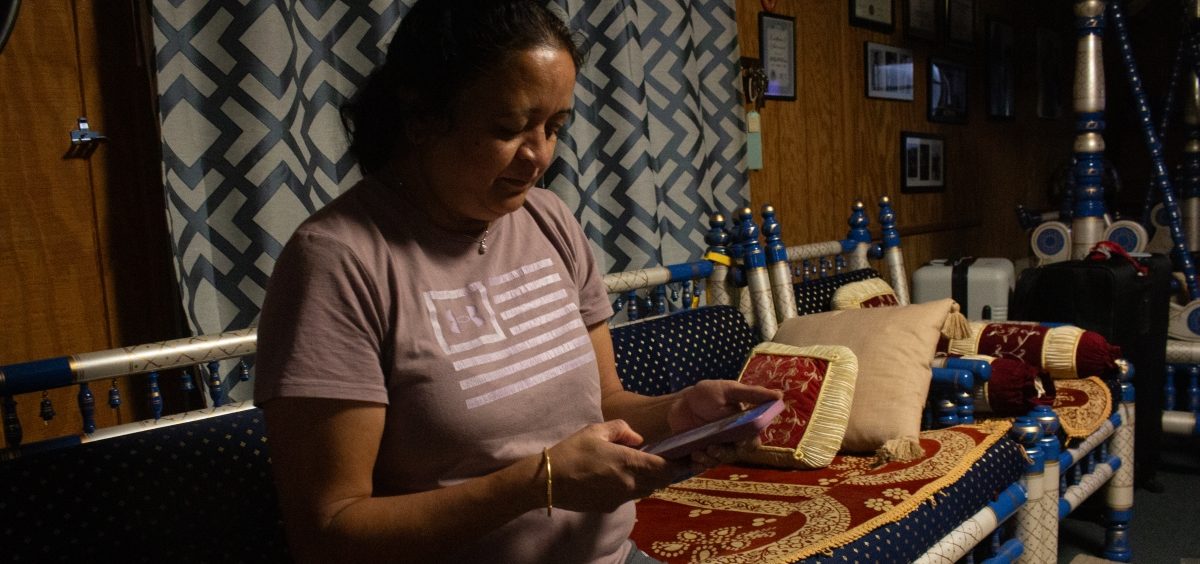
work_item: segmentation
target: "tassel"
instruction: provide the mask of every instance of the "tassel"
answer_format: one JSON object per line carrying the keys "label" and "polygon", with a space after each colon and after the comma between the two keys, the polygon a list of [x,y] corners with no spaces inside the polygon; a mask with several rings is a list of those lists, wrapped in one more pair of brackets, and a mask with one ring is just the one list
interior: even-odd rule
{"label": "tassel", "polygon": [[950,340],[965,339],[971,335],[970,326],[969,322],[960,310],[960,306],[956,303],[952,303],[950,312],[947,316],[941,329],[941,333]]}
{"label": "tassel", "polygon": [[925,454],[916,435],[888,440],[876,452],[876,465],[881,465],[891,462],[904,462],[914,460],[923,457]]}
{"label": "tassel", "polygon": [[1116,360],[1121,358],[1121,350],[1119,346],[1110,344],[1101,334],[1093,331],[1084,331],[1080,337],[1076,352],[1076,370],[1079,377],[1083,377],[1095,375],[1104,375],[1116,368]]}

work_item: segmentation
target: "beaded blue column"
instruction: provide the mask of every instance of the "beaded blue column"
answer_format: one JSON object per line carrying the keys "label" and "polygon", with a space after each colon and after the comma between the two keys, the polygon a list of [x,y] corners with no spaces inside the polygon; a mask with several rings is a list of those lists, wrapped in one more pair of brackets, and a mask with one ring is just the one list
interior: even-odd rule
{"label": "beaded blue column", "polygon": [[775,305],[777,320],[780,322],[797,316],[797,307],[787,255],[786,246],[782,240],[780,224],[777,219],[775,209],[769,204],[763,206],[761,214],[763,219],[763,231],[766,241],[766,261]]}
{"label": "beaded blue column", "polygon": [[727,246],[729,242],[729,236],[725,229],[725,219],[723,215],[718,213],[711,216],[709,222],[710,228],[704,237],[709,249],[704,258],[713,262],[713,270],[708,280],[708,297],[710,305],[731,305],[732,302],[728,286],[728,275],[731,262]]}
{"label": "beaded blue column", "polygon": [[[1169,75],[1168,84],[1162,112],[1160,117],[1158,131],[1160,142],[1165,143],[1171,117],[1174,110],[1175,94],[1182,72],[1184,60],[1194,51],[1196,34],[1194,29],[1185,29],[1178,44]],[[1159,201],[1157,185],[1152,177],[1146,191],[1145,200],[1142,217],[1142,224],[1147,227],[1151,226],[1151,215],[1154,205]],[[1194,18],[1190,18],[1189,28],[1194,28],[1196,22]],[[1192,2],[1187,2],[1189,8],[1194,8],[1196,4]],[[1185,9],[1185,18],[1189,18],[1188,13],[1191,9]]]}
{"label": "beaded blue column", "polygon": [[[1190,300],[1200,299],[1200,288],[1197,284],[1195,267],[1190,254],[1182,227],[1181,215],[1174,188],[1164,161],[1162,146],[1151,118],[1148,100],[1134,58],[1120,2],[1111,2],[1108,7],[1111,19],[1118,36],[1118,45],[1138,111],[1142,132],[1151,157],[1152,167],[1161,196],[1164,209],[1169,219],[1168,225],[1173,245],[1172,252],[1179,270],[1183,272]],[[1079,5],[1091,2],[1077,3],[1077,15]]]}
{"label": "beaded blue column", "polygon": [[739,240],[742,250],[741,265],[745,273],[748,292],[760,335],[765,340],[769,340],[778,328],[766,265],[766,255],[759,241],[759,229],[754,221],[752,209],[745,207],[740,213]]}
{"label": "beaded blue column", "polygon": [[895,292],[900,305],[909,305],[909,290],[907,286],[907,276],[900,247],[900,238],[897,226],[897,216],[891,204],[889,196],[882,196],[879,201],[879,219],[881,226],[881,233],[883,260],[887,266],[889,275],[889,281]]}
{"label": "beaded blue column", "polygon": [[1074,177],[1072,233],[1072,259],[1083,259],[1096,243],[1102,240],[1105,229],[1102,177],[1105,145],[1102,133],[1105,127],[1104,116],[1106,95],[1102,52],[1105,2],[1098,0],[1086,0],[1075,3],[1077,43],[1074,89],[1074,109],[1076,116],[1076,138],[1074,144]]}

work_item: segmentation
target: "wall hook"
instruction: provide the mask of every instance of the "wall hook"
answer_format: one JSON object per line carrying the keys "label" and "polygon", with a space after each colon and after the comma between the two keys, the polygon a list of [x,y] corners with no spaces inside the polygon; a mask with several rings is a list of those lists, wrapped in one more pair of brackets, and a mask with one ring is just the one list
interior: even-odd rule
{"label": "wall hook", "polygon": [[85,159],[90,157],[100,142],[107,141],[108,138],[101,133],[90,128],[87,117],[79,117],[78,122],[77,129],[71,131],[70,136],[71,144],[64,158],[78,158]]}

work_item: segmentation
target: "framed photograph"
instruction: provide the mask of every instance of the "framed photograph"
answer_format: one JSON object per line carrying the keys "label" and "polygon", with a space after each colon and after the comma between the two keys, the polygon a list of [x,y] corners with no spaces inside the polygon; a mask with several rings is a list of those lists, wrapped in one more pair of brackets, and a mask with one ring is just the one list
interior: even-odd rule
{"label": "framed photograph", "polygon": [[940,24],[942,20],[942,8],[944,0],[904,0],[904,14],[906,26],[905,31],[907,37],[935,41],[941,37]]}
{"label": "framed photograph", "polygon": [[945,190],[945,149],[944,138],[939,135],[901,131],[901,193],[941,192]]}
{"label": "framed photograph", "polygon": [[929,99],[928,118],[931,122],[963,124],[967,122],[968,102],[968,69],[966,65],[948,60],[931,57],[929,61],[928,78],[928,91]]}
{"label": "framed photograph", "polygon": [[986,61],[987,77],[987,93],[988,117],[994,119],[1009,120],[1015,117],[1015,101],[1014,30],[1012,25],[996,19],[988,18],[986,32],[987,57]]}
{"label": "framed photograph", "polygon": [[946,0],[947,41],[952,45],[961,48],[970,48],[974,46],[975,35],[974,20],[974,0]]}
{"label": "framed photograph", "polygon": [[868,98],[875,98],[910,101],[914,100],[913,75],[913,54],[911,50],[866,41],[864,48],[864,72],[865,94]]}
{"label": "framed photograph", "polygon": [[1064,64],[1063,41],[1057,33],[1049,29],[1040,28],[1036,30],[1037,113],[1038,117],[1044,119],[1058,119],[1064,114],[1063,107],[1065,102],[1064,89]]}
{"label": "framed photograph", "polygon": [[770,99],[796,100],[795,18],[763,12],[759,12],[760,59],[767,76],[767,87],[762,97]]}
{"label": "framed photograph", "polygon": [[893,0],[849,0],[850,25],[867,28],[886,33],[891,33],[895,30],[893,10]]}

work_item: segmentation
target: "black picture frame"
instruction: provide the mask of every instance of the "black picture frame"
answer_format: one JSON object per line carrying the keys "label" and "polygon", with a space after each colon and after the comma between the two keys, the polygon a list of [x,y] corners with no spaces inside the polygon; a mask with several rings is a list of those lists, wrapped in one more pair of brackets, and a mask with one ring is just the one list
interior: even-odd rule
{"label": "black picture frame", "polygon": [[900,187],[902,193],[926,193],[943,192],[946,188],[946,149],[944,136],[934,134],[902,131],[900,143]]}
{"label": "black picture frame", "polygon": [[956,124],[965,124],[968,118],[969,72],[967,65],[943,58],[931,57],[929,60],[927,76],[928,80],[928,118],[929,122]]}
{"label": "black picture frame", "polygon": [[903,7],[906,37],[912,39],[919,39],[936,42],[940,39],[944,16],[944,0],[903,0]]}
{"label": "black picture frame", "polygon": [[764,12],[760,12],[758,16],[760,61],[767,76],[767,85],[762,98],[778,100],[796,100],[796,92],[795,18]]}
{"label": "black picture frame", "polygon": [[894,0],[848,0],[849,8],[849,20],[851,25],[885,33],[892,33],[895,29]]}
{"label": "black picture frame", "polygon": [[975,0],[945,0],[945,17],[946,41],[949,45],[959,49],[973,49],[975,42]]}
{"label": "black picture frame", "polygon": [[996,120],[1015,120],[1015,32],[1013,26],[1005,21],[989,17],[986,24],[986,36],[987,56],[986,61],[988,118]]}
{"label": "black picture frame", "polygon": [[914,101],[914,56],[912,50],[869,41],[864,43],[864,93],[866,97],[871,98],[905,101]]}

